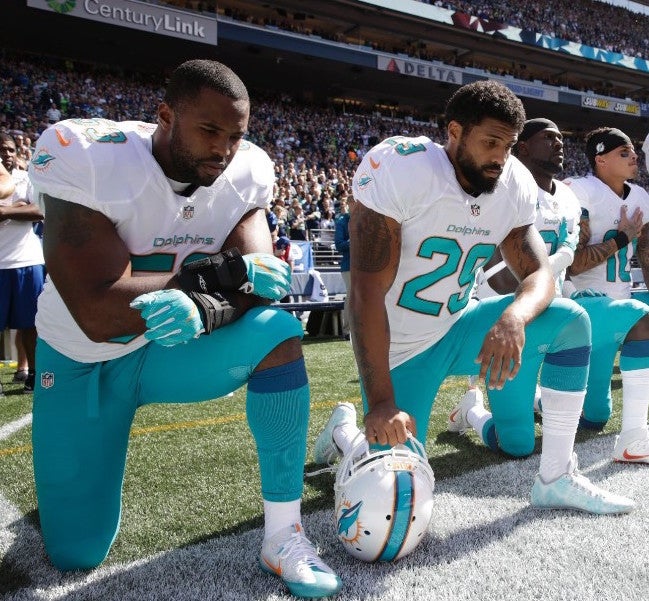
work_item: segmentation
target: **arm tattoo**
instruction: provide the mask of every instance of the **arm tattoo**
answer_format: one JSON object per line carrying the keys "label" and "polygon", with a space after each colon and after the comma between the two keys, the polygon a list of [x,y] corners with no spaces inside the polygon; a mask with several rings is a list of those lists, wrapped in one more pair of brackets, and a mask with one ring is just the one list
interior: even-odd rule
{"label": "arm tattoo", "polygon": [[645,224],[642,229],[637,241],[636,254],[641,268],[645,269],[649,269],[649,224]]}
{"label": "arm tattoo", "polygon": [[363,232],[356,237],[358,242],[358,248],[355,248],[358,268],[362,271],[371,272],[378,272],[385,268],[390,262],[391,246],[394,242],[387,225],[384,216],[369,210],[365,210],[360,213],[355,229],[357,233]]}
{"label": "arm tattoo", "polygon": [[527,238],[526,229],[517,229],[510,232],[509,236],[513,244],[512,247],[508,247],[507,259],[512,271],[516,276],[521,281],[538,268],[538,263],[536,260],[536,253],[533,247]]}
{"label": "arm tattoo", "polygon": [[588,244],[590,237],[590,228],[588,220],[580,220],[580,235],[579,240],[572,265],[568,269],[569,274],[576,275],[589,270],[603,263],[618,250],[615,241],[609,240],[596,244]]}

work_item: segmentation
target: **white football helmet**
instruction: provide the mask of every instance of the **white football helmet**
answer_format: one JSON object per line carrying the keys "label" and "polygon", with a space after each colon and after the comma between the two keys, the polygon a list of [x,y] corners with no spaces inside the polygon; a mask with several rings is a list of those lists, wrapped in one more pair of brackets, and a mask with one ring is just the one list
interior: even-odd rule
{"label": "white football helmet", "polygon": [[337,471],[335,483],[335,517],[338,536],[344,547],[352,556],[367,562],[396,560],[412,552],[423,538],[428,528],[432,513],[432,496],[434,488],[434,474],[429,464],[422,444],[413,437],[409,437],[413,450],[401,444],[387,450],[377,451],[370,450],[364,435],[350,452],[345,455]]}

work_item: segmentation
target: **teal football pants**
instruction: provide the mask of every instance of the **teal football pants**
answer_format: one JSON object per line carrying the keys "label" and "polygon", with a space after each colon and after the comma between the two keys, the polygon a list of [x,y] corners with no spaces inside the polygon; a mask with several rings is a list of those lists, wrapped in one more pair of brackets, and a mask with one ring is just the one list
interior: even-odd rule
{"label": "teal football pants", "polygon": [[[502,390],[489,390],[489,397],[499,446],[507,453],[518,456],[530,455],[534,447],[533,397],[542,362],[541,381],[544,386],[558,390],[583,391],[586,385],[590,344],[590,323],[586,312],[574,302],[566,299],[555,299],[545,311],[525,328],[526,341],[523,351],[521,368],[516,378],[507,382]],[[438,343],[390,371],[397,405],[416,420],[418,440],[425,443],[430,415],[436,395],[444,379],[450,375],[476,375],[481,367],[475,361],[487,332],[513,299],[513,295],[491,297],[480,301],[472,300],[464,314]],[[367,412],[367,401],[363,390],[363,402]]]}
{"label": "teal football pants", "polygon": [[616,355],[629,331],[643,316],[649,313],[649,306],[638,300],[631,299],[615,300],[606,296],[599,297],[583,297],[575,300],[588,312],[592,325],[592,348],[587,391],[584,403],[582,425],[595,429],[600,429],[604,427],[612,412],[612,404],[610,384]]}
{"label": "teal football pants", "polygon": [[[253,309],[232,324],[185,344],[169,347],[151,343],[123,357],[99,363],[80,363],[60,354],[42,340],[38,340],[33,414],[34,473],[42,533],[47,551],[54,565],[63,570],[93,568],[105,558],[119,529],[122,488],[130,429],[137,407],[153,403],[187,403],[221,397],[249,382],[256,366],[274,348],[284,340],[303,336],[300,322],[284,310],[262,307]],[[308,414],[308,388],[303,362],[297,368],[304,372],[293,378],[283,393],[275,378],[271,398],[289,399],[279,416],[277,407],[266,407],[273,412],[270,418],[247,415],[251,422],[272,422],[272,428],[280,434],[279,438],[266,434],[258,448],[271,455],[275,444],[278,457],[266,459],[267,465],[288,467],[291,474],[264,473],[262,457],[262,488],[273,492],[270,498],[299,498],[302,490],[304,460]],[[256,400],[268,386],[261,384],[261,392],[252,393],[256,411],[265,411]],[[293,446],[287,449],[287,438]]]}

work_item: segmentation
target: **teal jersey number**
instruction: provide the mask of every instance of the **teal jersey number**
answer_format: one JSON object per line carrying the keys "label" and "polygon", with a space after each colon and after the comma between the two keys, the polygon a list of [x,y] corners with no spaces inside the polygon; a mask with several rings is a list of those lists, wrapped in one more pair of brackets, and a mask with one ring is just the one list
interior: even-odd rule
{"label": "teal jersey number", "polygon": [[[624,246],[606,260],[606,277],[608,282],[616,282],[616,275],[619,276],[619,280],[623,282],[630,282],[631,280],[630,270],[626,269],[628,262],[628,246]],[[603,240],[606,241],[614,237],[618,234],[618,230],[609,230],[604,235]],[[634,248],[637,242],[635,239],[633,242]]]}
{"label": "teal jersey number", "polygon": [[461,268],[463,253],[459,244],[456,239],[432,237],[422,243],[418,252],[419,257],[431,259],[437,254],[447,257],[445,261],[433,271],[420,275],[405,283],[398,302],[398,306],[420,313],[438,316],[444,306],[442,302],[427,300],[420,297],[420,293],[445,278],[452,276],[459,271],[457,280],[461,290],[451,295],[446,302],[447,310],[453,314],[464,308],[468,303],[475,276],[476,271],[486,263],[492,255],[495,249],[495,245],[482,243],[474,245],[467,253]]}
{"label": "teal jersey number", "polygon": [[548,255],[552,255],[556,252],[558,245],[558,233],[554,230],[540,230],[540,234],[547,246]]}
{"label": "teal jersey number", "polygon": [[402,136],[397,136],[387,139],[386,142],[391,145],[392,145],[397,153],[403,156],[418,152],[426,151],[426,147],[422,144],[414,144],[409,140]]}

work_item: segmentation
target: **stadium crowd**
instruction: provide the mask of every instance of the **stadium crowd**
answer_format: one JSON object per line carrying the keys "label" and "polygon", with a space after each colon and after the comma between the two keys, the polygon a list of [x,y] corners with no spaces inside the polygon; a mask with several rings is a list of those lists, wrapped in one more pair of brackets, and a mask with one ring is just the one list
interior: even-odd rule
{"label": "stadium crowd", "polygon": [[[573,42],[641,58],[649,58],[649,40],[646,34],[649,26],[649,16],[594,0],[579,0],[568,4],[555,1],[540,3],[530,0],[514,3],[497,0],[445,2],[439,0],[426,3],[461,12],[489,21],[513,26]],[[380,51],[404,54],[423,60],[435,60],[463,67],[480,68],[489,73],[512,76],[525,80],[538,80],[551,85],[564,85],[581,91],[592,90],[603,95],[624,96],[630,94],[638,101],[649,101],[640,91],[616,90],[611,82],[582,81],[566,73],[557,76],[537,67],[504,58],[498,65],[484,63],[471,53],[461,57],[457,52],[445,51],[433,43],[419,39],[406,42],[395,37],[393,43],[387,44],[384,37],[372,36],[371,29],[363,30],[362,35],[353,27],[351,33],[341,30],[339,26],[303,13],[296,14],[266,6],[257,7],[254,13],[238,7],[223,6],[218,9],[199,3],[186,2],[186,8],[201,8],[206,11],[217,10],[232,19],[355,45],[364,45]],[[184,5],[168,0],[167,3]]]}
{"label": "stadium crowd", "polygon": [[[458,0],[451,2],[443,0],[418,0],[424,3],[468,14],[486,20],[494,21],[558,38],[636,57],[649,58],[649,15],[636,12],[598,0],[574,0],[568,3],[561,0],[548,0],[542,3],[535,0],[521,0],[514,3],[503,0],[482,0],[475,2],[468,0]],[[226,15],[239,20],[247,20],[261,24],[255,17],[240,9],[227,7],[219,9],[215,0],[165,0],[163,3],[208,13],[223,11]],[[287,13],[280,14],[280,18],[273,17],[263,23],[303,33],[312,33],[325,37],[332,37],[325,28],[315,29],[305,26],[303,16],[296,20]]]}
{"label": "stadium crowd", "polygon": [[[445,137],[438,124],[443,118],[428,122],[385,116],[375,112],[364,114],[346,112],[337,106],[304,105],[284,93],[281,97],[259,96],[254,98],[255,108],[250,121],[248,138],[266,150],[274,161],[277,175],[273,212],[293,239],[308,238],[309,229],[333,228],[333,216],[343,213],[349,197],[352,174],[367,150],[382,139],[396,135],[414,136],[425,135],[441,143]],[[155,122],[156,109],[163,93],[160,83],[163,78],[150,75],[119,75],[105,67],[90,67],[79,64],[7,55],[0,68],[0,131],[13,135],[25,161],[29,158],[30,146],[52,122],[52,107],[57,108],[61,118],[84,118],[101,117],[116,120],[139,120]],[[566,138],[565,176],[585,175],[589,170],[582,139]],[[649,180],[643,167],[639,183],[649,186]]]}
{"label": "stadium crowd", "polygon": [[487,20],[491,20],[554,37],[636,57],[649,58],[649,39],[647,35],[649,28],[649,16],[641,14],[597,0],[574,0],[568,3],[560,0],[549,0],[545,2],[539,2],[535,0],[521,0],[514,3],[503,0],[482,0],[478,2],[459,0],[452,2],[420,0],[427,3],[462,12]]}

